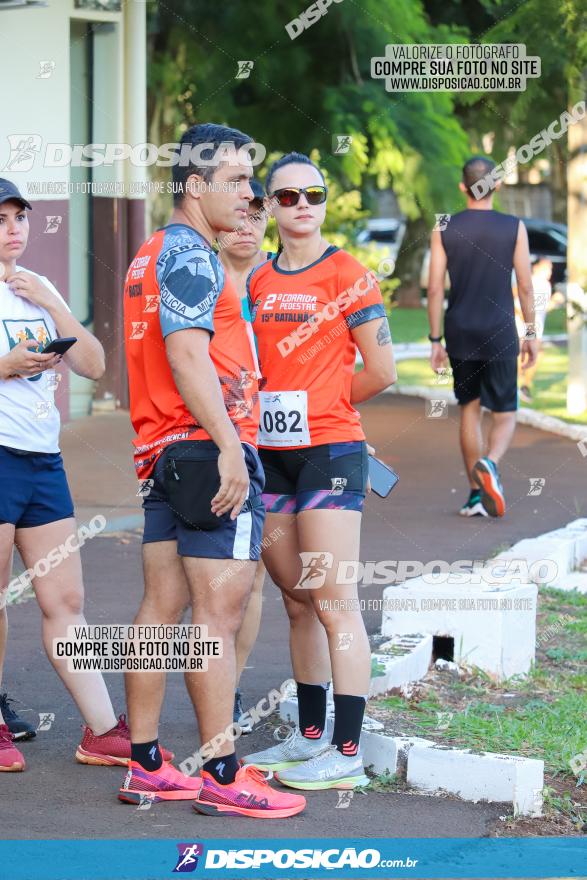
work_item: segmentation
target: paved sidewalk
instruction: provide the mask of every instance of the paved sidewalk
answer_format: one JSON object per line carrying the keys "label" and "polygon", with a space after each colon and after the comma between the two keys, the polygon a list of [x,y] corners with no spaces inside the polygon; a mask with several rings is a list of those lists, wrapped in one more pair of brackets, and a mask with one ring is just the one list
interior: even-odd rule
{"label": "paved sidewalk", "polygon": [[61,446],[79,521],[85,522],[98,512],[108,519],[111,527],[133,528],[142,523],[141,498],[137,496],[138,484],[134,472],[132,457],[133,452],[132,441],[134,434],[128,413],[120,412],[98,415],[67,423],[62,427]]}
{"label": "paved sidewalk", "polygon": [[[33,601],[9,608],[10,632],[5,684],[8,690],[27,705],[32,720],[37,712],[55,713],[53,727],[22,746],[28,765],[25,774],[1,774],[2,797],[11,807],[2,813],[2,838],[145,837],[284,837],[475,837],[487,834],[490,824],[507,810],[504,806],[466,803],[453,799],[394,793],[355,794],[348,810],[337,808],[337,792],[310,793],[306,812],[290,820],[261,823],[245,819],[215,820],[194,815],[187,804],[159,804],[146,811],[119,804],[114,794],[124,775],[120,769],[85,767],[73,762],[80,722],[75,708],[50,667],[39,639],[39,611]],[[363,529],[362,560],[482,559],[507,543],[539,534],[585,514],[587,462],[572,441],[521,426],[502,470],[510,508],[504,520],[462,519],[456,513],[467,493],[458,452],[456,409],[450,407],[448,420],[427,420],[424,400],[387,396],[362,408],[367,435],[379,455],[398,470],[401,482],[386,502],[373,496],[368,500]],[[101,512],[115,528],[133,528],[141,521],[140,502],[131,462],[131,430],[126,413],[114,413],[72,423],[64,428],[62,446],[81,522]],[[119,533],[96,537],[83,548],[87,617],[91,623],[130,623],[142,592],[139,534]],[[266,582],[261,633],[242,683],[248,707],[290,676],[285,614],[275,586]],[[181,761],[198,748],[196,727],[181,676],[170,674],[160,737]],[[270,733],[267,725],[238,745],[240,753],[268,746]],[[123,711],[122,676],[113,674],[106,676],[118,711]],[[530,477],[546,479],[541,496],[528,495]],[[374,612],[365,615],[370,632],[378,630],[381,615]],[[365,599],[381,597],[381,586],[363,587]]]}

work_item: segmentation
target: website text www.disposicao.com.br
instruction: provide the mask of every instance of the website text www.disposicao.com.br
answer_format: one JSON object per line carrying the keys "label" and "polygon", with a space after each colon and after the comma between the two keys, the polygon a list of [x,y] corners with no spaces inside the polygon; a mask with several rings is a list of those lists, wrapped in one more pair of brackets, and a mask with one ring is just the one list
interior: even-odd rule
{"label": "website text www.disposicao.com.br", "polygon": [[401,859],[382,859],[378,849],[358,849],[352,847],[321,849],[315,848],[293,849],[289,848],[273,849],[242,849],[228,850],[208,849],[205,855],[204,869],[257,869],[264,865],[280,869],[302,868],[311,869],[369,869],[412,868],[416,866],[418,861],[407,856]]}

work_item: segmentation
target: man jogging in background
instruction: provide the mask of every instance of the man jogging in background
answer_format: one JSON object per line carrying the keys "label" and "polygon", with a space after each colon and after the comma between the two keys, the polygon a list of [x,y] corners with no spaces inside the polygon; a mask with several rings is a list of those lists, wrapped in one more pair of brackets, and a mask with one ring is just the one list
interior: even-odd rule
{"label": "man jogging in background", "polygon": [[[517,387],[517,359],[520,348],[515,320],[511,275],[514,269],[526,332],[521,345],[522,364],[527,367],[534,365],[537,354],[534,321],[534,307],[527,231],[519,218],[493,211],[493,190],[477,201],[473,185],[490,174],[495,165],[491,160],[477,155],[465,163],[460,188],[467,198],[467,209],[449,217],[442,230],[432,232],[428,301],[432,368],[437,371],[446,365],[447,354],[453,373],[455,395],[461,409],[460,442],[470,486],[470,496],[460,512],[464,516],[484,515],[503,516],[506,508],[498,465],[509,446],[515,429],[518,402]],[[442,344],[441,325],[444,297],[444,282],[447,269],[450,280],[449,304],[444,319],[445,350]],[[482,406],[492,412],[486,455],[483,455]]]}
{"label": "man jogging in background", "polygon": [[[244,222],[253,193],[249,183],[253,167],[246,146],[254,146],[251,138],[234,129],[203,123],[189,128],[181,138],[180,153],[191,147],[189,163],[173,166],[174,210],[169,224],[156,232],[140,248],[127,273],[124,298],[126,351],[129,376],[131,418],[136,432],[135,465],[139,479],[150,482],[144,498],[145,521],[143,553],[145,592],[135,625],[177,624],[187,603],[192,605],[192,623],[207,626],[207,638],[222,640],[222,655],[209,660],[209,671],[186,673],[186,684],[196,712],[201,741],[211,756],[202,767],[202,779],[193,780],[162,761],[158,741],[158,726],[165,686],[165,672],[132,672],[125,675],[133,760],[119,799],[137,803],[144,794],[157,800],[192,800],[196,811],[210,815],[243,815],[259,818],[283,818],[302,811],[306,799],[271,789],[258,769],[239,766],[234,751],[233,702],[236,683],[235,641],[251,590],[261,546],[264,511],[261,495],[265,479],[256,448],[259,414],[256,362],[241,310],[241,300],[210,243],[222,232],[232,231]],[[229,571],[231,576],[220,590],[211,586]]]}

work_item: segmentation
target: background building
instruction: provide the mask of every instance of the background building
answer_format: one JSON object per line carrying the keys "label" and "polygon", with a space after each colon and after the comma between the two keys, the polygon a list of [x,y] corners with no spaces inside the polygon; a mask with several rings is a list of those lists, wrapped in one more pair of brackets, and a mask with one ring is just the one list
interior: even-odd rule
{"label": "background building", "polygon": [[[131,165],[127,160],[83,168],[70,161],[69,150],[77,144],[140,144],[146,142],[146,3],[111,0],[49,0],[45,3],[32,3],[21,0],[0,0],[0,33],[5,74],[0,131],[0,175],[14,181],[33,206],[30,239],[24,265],[49,277],[68,302],[77,317],[96,334],[106,348],[107,373],[97,384],[69,373],[63,378],[57,398],[63,417],[76,419],[95,408],[127,404],[127,395],[122,328],[122,290],[127,266],[145,233],[144,195],[139,193],[148,169]],[[67,145],[64,150],[48,145]]]}

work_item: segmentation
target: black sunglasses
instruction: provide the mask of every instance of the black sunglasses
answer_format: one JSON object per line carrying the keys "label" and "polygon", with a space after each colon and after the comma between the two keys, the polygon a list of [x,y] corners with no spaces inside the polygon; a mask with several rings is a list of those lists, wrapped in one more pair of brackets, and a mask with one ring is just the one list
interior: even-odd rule
{"label": "black sunglasses", "polygon": [[303,188],[289,187],[276,190],[273,195],[277,200],[280,207],[291,207],[297,205],[301,194],[304,194],[308,204],[313,206],[321,204],[325,202],[327,197],[328,187],[321,185],[316,185]]}

